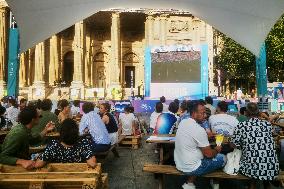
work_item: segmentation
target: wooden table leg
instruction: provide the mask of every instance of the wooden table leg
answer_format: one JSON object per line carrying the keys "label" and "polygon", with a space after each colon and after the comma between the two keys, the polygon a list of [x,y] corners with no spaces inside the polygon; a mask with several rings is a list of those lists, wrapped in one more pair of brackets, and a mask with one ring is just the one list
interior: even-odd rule
{"label": "wooden table leg", "polygon": [[156,175],[158,176],[158,189],[163,189],[164,187],[164,176],[165,175],[161,174]]}
{"label": "wooden table leg", "polygon": [[163,165],[164,163],[164,147],[165,146],[161,145],[159,150],[160,152],[160,160],[159,164]]}

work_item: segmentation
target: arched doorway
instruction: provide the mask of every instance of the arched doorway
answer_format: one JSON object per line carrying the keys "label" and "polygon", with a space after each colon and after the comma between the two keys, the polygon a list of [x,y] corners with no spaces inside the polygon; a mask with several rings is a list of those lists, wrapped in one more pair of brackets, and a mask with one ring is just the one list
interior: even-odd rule
{"label": "arched doorway", "polygon": [[65,81],[66,85],[69,86],[70,86],[73,79],[74,67],[74,52],[72,51],[68,52],[67,52],[64,57],[63,68],[63,81]]}

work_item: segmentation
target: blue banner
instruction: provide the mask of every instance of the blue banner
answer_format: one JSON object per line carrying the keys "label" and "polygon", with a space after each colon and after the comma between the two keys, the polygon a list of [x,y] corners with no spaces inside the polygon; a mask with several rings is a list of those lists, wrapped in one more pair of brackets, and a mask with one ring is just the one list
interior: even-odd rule
{"label": "blue banner", "polygon": [[266,60],[266,49],[265,44],[263,44],[260,50],[260,52],[259,57],[256,57],[256,75],[257,87],[257,91],[258,97],[263,97],[267,96],[268,92],[267,91],[267,77]]}
{"label": "blue banner", "polygon": [[19,32],[17,28],[11,28],[9,34],[9,50],[8,69],[8,84],[7,86],[8,96],[12,96],[16,97],[18,94],[18,79],[19,73],[18,75],[19,65],[19,61],[18,57],[19,49]]}

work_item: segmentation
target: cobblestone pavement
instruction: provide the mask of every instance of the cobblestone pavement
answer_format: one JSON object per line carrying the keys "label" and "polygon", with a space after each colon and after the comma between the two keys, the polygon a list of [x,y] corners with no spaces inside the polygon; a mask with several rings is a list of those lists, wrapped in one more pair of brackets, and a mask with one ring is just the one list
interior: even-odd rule
{"label": "cobblestone pavement", "polygon": [[[111,152],[103,165],[103,172],[108,173],[109,179],[109,183],[110,189],[157,189],[158,182],[151,173],[146,173],[142,171],[143,165],[146,163],[158,163],[158,154],[154,153],[154,144],[145,144],[145,138],[142,142],[142,146],[137,150],[133,150],[129,148],[123,148],[119,147],[118,150],[120,157],[116,159]],[[181,189],[181,186],[185,178],[178,176],[174,176],[170,175],[165,177],[165,189]],[[220,189],[247,189],[246,185],[241,182],[227,181],[220,184]],[[210,189],[210,185],[207,180],[201,179],[198,183],[201,185],[197,188],[204,189]],[[256,189],[263,189],[259,184]]]}

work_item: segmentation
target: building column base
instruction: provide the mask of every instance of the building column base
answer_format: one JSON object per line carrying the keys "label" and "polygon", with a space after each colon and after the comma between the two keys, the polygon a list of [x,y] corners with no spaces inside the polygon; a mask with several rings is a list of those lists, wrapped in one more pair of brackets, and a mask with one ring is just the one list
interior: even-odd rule
{"label": "building column base", "polygon": [[43,81],[35,81],[33,85],[29,88],[29,91],[28,98],[33,100],[44,99],[46,98],[46,89],[45,82]]}
{"label": "building column base", "polygon": [[0,97],[1,99],[8,94],[5,93],[7,93],[6,90],[6,82],[4,81],[0,81]]}
{"label": "building column base", "polygon": [[76,100],[80,99],[78,100],[84,99],[85,94],[84,93],[84,89],[85,89],[83,81],[72,81],[70,88],[70,99],[72,100]]}

